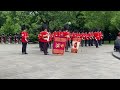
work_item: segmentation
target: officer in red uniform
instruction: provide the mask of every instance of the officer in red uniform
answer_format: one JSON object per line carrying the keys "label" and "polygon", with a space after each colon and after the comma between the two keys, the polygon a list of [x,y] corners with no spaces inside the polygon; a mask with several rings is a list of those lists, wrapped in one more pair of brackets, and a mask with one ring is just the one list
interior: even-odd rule
{"label": "officer in red uniform", "polygon": [[[72,42],[71,43],[73,42],[73,38],[77,38],[77,30],[74,30],[71,35],[71,38]],[[71,45],[72,45],[73,44],[71,44]]]}
{"label": "officer in red uniform", "polygon": [[26,51],[28,40],[29,35],[28,37],[27,27],[25,26],[26,25],[22,26],[21,30],[22,28],[21,36],[22,48],[22,54],[28,54]]}
{"label": "officer in red uniform", "polygon": [[94,40],[94,34],[92,30],[91,32],[91,46],[93,46]]}
{"label": "officer in red uniform", "polygon": [[40,32],[41,40],[39,40],[43,43],[43,47],[44,55],[50,55],[48,53],[49,41],[50,35],[47,28],[44,28],[44,31]]}
{"label": "officer in red uniform", "polygon": [[63,37],[63,33],[61,29],[59,29],[58,34],[59,37]]}
{"label": "officer in red uniform", "polygon": [[53,41],[55,37],[59,37],[59,34],[57,30],[53,32]]}
{"label": "officer in red uniform", "polygon": [[88,42],[89,46],[93,46],[93,32],[90,31],[88,34],[89,39]]}
{"label": "officer in red uniform", "polygon": [[103,35],[101,31],[99,31],[100,40],[99,41],[99,45],[102,46]]}
{"label": "officer in red uniform", "polygon": [[42,37],[42,36],[39,32],[38,37],[39,45],[40,51],[45,51],[43,49],[43,45],[41,41]]}
{"label": "officer in red uniform", "polygon": [[99,34],[99,32],[95,31],[94,33],[95,43],[97,49],[98,47],[98,40],[100,39]]}
{"label": "officer in red uniform", "polygon": [[83,31],[81,34],[81,40],[82,38],[81,43],[82,48],[84,46],[85,38],[85,33]]}
{"label": "officer in red uniform", "polygon": [[89,38],[88,34],[89,33],[85,32],[85,46],[87,47],[88,42]]}
{"label": "officer in red uniform", "polygon": [[68,41],[70,37],[70,33],[67,31],[69,30],[65,28],[65,31],[63,31],[63,37],[67,38],[66,39],[66,43],[65,52],[69,52],[68,49],[69,41]]}

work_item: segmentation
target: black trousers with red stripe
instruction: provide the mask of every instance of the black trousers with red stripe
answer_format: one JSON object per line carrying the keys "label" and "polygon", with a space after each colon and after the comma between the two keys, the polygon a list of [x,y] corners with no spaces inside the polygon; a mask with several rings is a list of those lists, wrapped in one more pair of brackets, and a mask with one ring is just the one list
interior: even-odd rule
{"label": "black trousers with red stripe", "polygon": [[49,43],[47,42],[42,42],[43,46],[43,49],[45,56],[48,52]]}
{"label": "black trousers with red stripe", "polygon": [[23,42],[22,43],[22,53],[26,53],[27,43]]}

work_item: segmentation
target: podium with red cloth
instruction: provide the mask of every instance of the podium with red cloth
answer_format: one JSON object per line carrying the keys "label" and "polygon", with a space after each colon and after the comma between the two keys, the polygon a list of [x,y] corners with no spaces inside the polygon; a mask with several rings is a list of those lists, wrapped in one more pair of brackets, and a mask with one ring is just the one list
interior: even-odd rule
{"label": "podium with red cloth", "polygon": [[67,38],[55,37],[54,39],[52,53],[55,54],[59,54],[63,55],[65,51],[66,39]]}
{"label": "podium with red cloth", "polygon": [[71,51],[71,53],[77,53],[80,45],[81,39],[82,38],[73,38],[72,46]]}

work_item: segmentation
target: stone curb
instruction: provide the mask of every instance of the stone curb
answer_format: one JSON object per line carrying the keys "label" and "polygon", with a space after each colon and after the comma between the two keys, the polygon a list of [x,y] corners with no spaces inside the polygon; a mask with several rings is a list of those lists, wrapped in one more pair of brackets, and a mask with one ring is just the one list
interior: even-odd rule
{"label": "stone curb", "polygon": [[112,54],[115,58],[120,59],[120,54],[119,56],[115,54],[120,52],[112,52]]}

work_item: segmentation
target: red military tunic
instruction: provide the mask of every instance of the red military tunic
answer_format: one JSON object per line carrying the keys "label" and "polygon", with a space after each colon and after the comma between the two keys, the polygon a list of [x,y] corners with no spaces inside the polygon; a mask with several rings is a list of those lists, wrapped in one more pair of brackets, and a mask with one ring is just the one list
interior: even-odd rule
{"label": "red military tunic", "polygon": [[90,32],[89,31],[88,36],[89,40],[93,39],[92,38],[92,33]]}
{"label": "red military tunic", "polygon": [[70,38],[70,33],[66,31],[63,32],[63,38],[64,36],[67,40],[67,42]]}
{"label": "red military tunic", "polygon": [[94,34],[95,33],[91,32],[92,39],[94,39]]}
{"label": "red military tunic", "polygon": [[41,33],[40,31],[40,37],[41,37],[40,41],[43,42],[49,42],[50,36],[49,32],[42,31]]}
{"label": "red military tunic", "polygon": [[72,41],[73,39],[73,38],[77,38],[78,34],[73,32],[72,35]]}
{"label": "red military tunic", "polygon": [[85,33],[85,40],[89,40],[89,35]]}
{"label": "red military tunic", "polygon": [[100,39],[103,39],[103,36],[102,32],[99,32]]}
{"label": "red military tunic", "polygon": [[82,40],[85,40],[85,33],[81,33],[81,36]]}
{"label": "red military tunic", "polygon": [[59,33],[56,31],[54,32],[53,33],[54,38],[55,37],[59,37]]}
{"label": "red military tunic", "polygon": [[80,34],[79,32],[77,37],[80,38],[81,38],[81,32]]}
{"label": "red military tunic", "polygon": [[63,32],[62,31],[58,31],[57,34],[58,35],[56,36],[63,37]]}
{"label": "red military tunic", "polygon": [[100,40],[100,36],[99,32],[94,32],[94,36],[96,40]]}
{"label": "red military tunic", "polygon": [[29,37],[27,32],[23,31],[21,34],[22,38],[21,37],[21,42],[26,43],[29,41],[27,40],[28,38]]}

